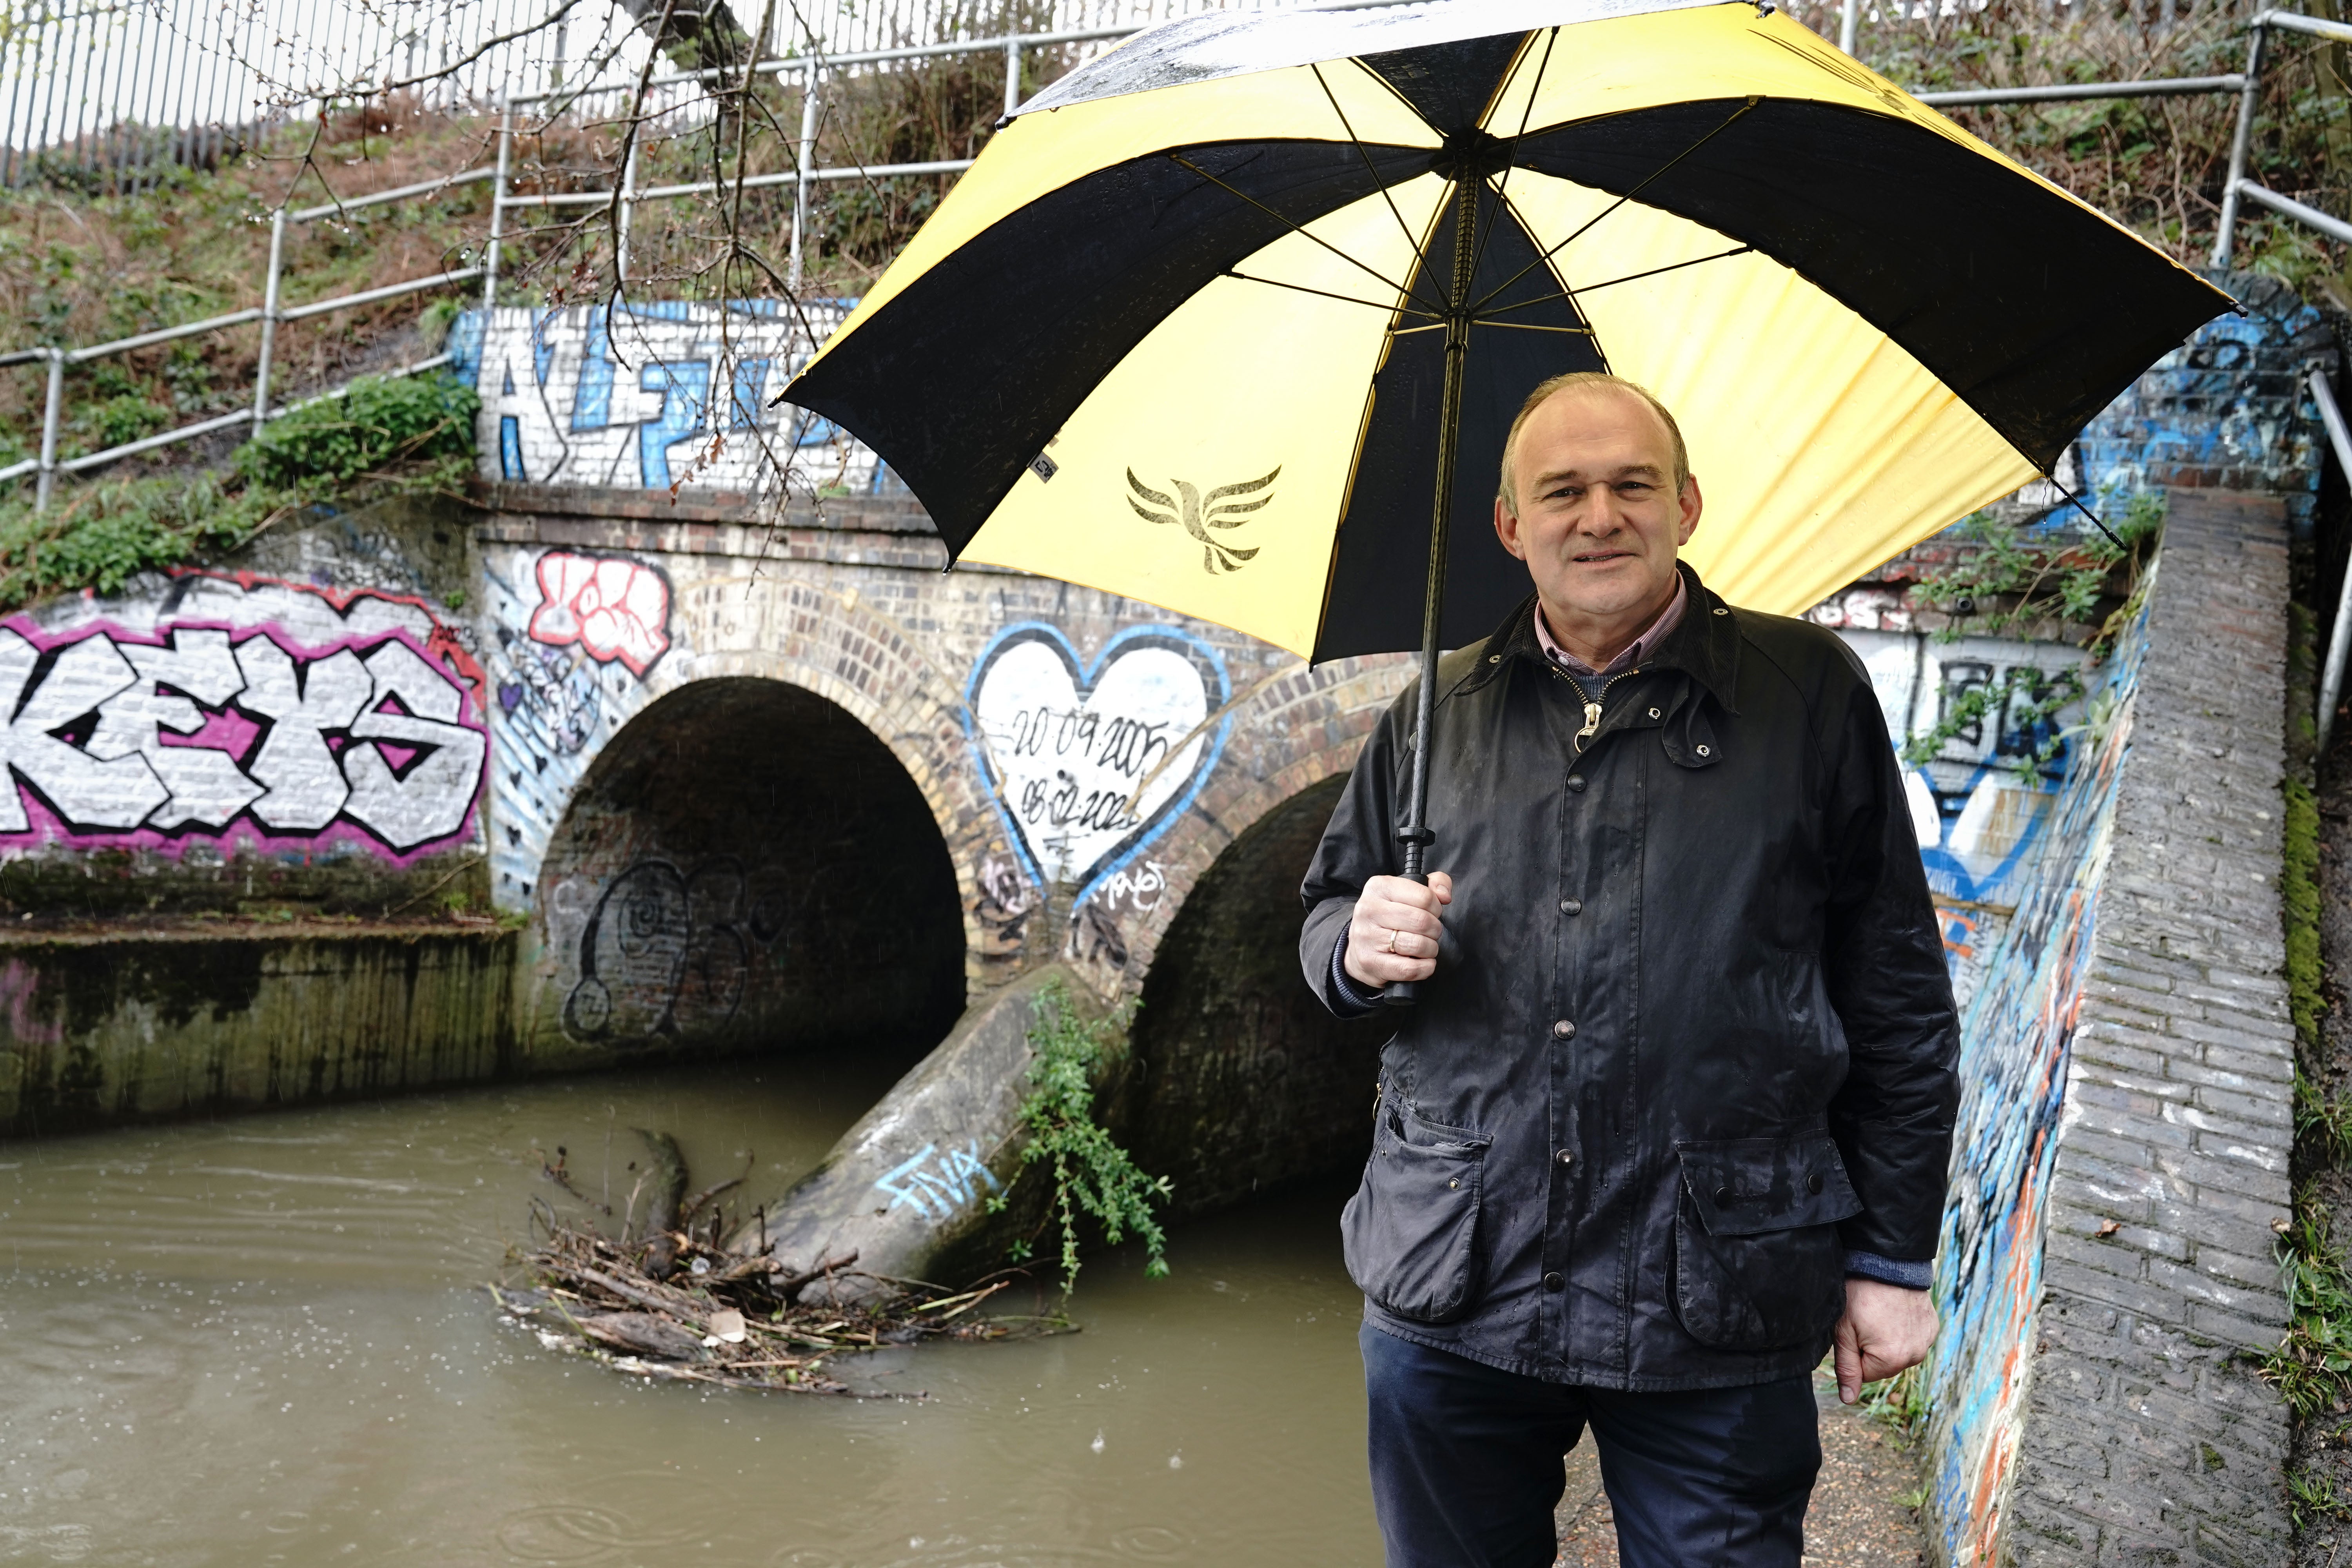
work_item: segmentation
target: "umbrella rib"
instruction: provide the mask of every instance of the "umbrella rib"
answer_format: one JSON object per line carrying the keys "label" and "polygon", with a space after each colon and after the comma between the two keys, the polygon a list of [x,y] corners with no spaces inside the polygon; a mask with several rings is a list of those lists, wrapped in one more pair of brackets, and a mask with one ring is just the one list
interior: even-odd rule
{"label": "umbrella rib", "polygon": [[1383,303],[1332,292],[1302,285],[1243,273],[1230,268],[1225,275],[1235,279],[1296,290],[1342,302],[1364,306],[1391,313],[1401,313],[1435,319],[1436,312],[1412,307]]}
{"label": "umbrella rib", "polygon": [[1474,314],[1538,267],[1546,264],[1563,248],[1628,203],[1649,184],[1656,181],[1724,132],[1762,100],[1761,95],[1752,95],[1720,124],[1640,181],[1603,210],[1485,296],[1471,308]]}
{"label": "umbrella rib", "polygon": [[1406,298],[1413,297],[1411,289],[1393,281],[1362,261],[1347,254],[1265,204],[1224,182],[1179,153],[1170,153],[1171,161],[1275,218],[1295,233],[1318,246]]}
{"label": "umbrella rib", "polygon": [[[1741,246],[1721,253],[1688,259],[1571,289],[1517,301],[1495,308],[1495,314],[1561,300],[1573,300],[1611,286],[1652,277],[1716,260],[1728,258],[1755,252],[1753,246]],[[1487,324],[1509,324],[1494,321],[1490,315],[1473,319],[1478,322]]]}
{"label": "umbrella rib", "polygon": [[1385,203],[1397,221],[1410,252],[1418,258],[1423,243],[1407,223],[1394,202],[1387,184],[1381,180],[1367,149],[1353,131],[1351,124],[1320,69],[1319,64],[1309,65],[1346,132],[1351,146],[1355,148]]}
{"label": "umbrella rib", "polygon": [[1589,327],[1569,327],[1533,323],[1508,322],[1487,319],[1474,319],[1470,324],[1475,326],[1547,331],[1590,336],[1593,334],[1594,329]]}
{"label": "umbrella rib", "polygon": [[[1549,29],[1535,77],[1531,82],[1520,125],[1510,140],[1515,153],[1518,143],[1525,136],[1549,56],[1557,40],[1559,28]],[[1516,164],[1516,155],[1512,161],[1506,163],[1496,187],[1497,212],[1479,242],[1474,256],[1471,276],[1475,277],[1506,208],[1508,181]]]}

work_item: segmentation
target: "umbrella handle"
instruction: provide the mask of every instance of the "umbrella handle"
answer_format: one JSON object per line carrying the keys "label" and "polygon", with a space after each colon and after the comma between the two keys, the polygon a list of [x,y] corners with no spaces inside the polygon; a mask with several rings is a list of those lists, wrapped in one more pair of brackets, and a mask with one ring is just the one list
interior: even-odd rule
{"label": "umbrella handle", "polygon": [[[1398,836],[1407,843],[1408,866],[1401,874],[1402,879],[1424,886],[1428,884],[1428,876],[1420,865],[1427,844],[1434,837],[1424,830],[1413,836],[1402,833]],[[1387,984],[1381,991],[1381,1001],[1386,1006],[1409,1007],[1418,1005],[1418,982],[1395,981]]]}

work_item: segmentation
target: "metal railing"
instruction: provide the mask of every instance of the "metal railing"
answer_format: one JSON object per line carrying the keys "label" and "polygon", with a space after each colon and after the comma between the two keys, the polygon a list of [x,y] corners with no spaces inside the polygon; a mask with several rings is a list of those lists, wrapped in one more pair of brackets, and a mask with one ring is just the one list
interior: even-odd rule
{"label": "metal railing", "polygon": [[2284,30],[2339,43],[2352,43],[2352,25],[2270,9],[2257,15],[2250,24],[2249,50],[2212,258],[2216,268],[2230,264],[2242,200],[2248,200],[2345,243],[2352,243],[2352,224],[2273,191],[2246,177],[2264,60],[2273,29]]}
{"label": "metal railing", "polygon": [[[0,0],[0,184],[14,186],[40,175],[118,193],[147,189],[173,163],[206,166],[316,106],[352,105],[397,85],[430,108],[484,107],[523,87],[568,85],[604,93],[635,88],[654,48],[649,25],[665,8],[605,0]],[[778,6],[763,55],[844,54],[998,31],[1006,0],[863,0]],[[1046,31],[1139,26],[1206,8],[1286,5],[1290,0],[1015,0],[1027,24]],[[737,27],[758,25],[758,0],[736,0],[729,10]],[[677,16],[704,11],[709,0],[678,0]]]}
{"label": "metal railing", "polygon": [[[271,384],[278,326],[470,280],[486,271],[480,264],[292,306],[280,302],[289,227],[343,216],[355,209],[436,195],[451,188],[492,178],[494,169],[477,168],[431,181],[304,208],[278,207],[273,214],[263,305],[79,348],[43,347],[0,354],[0,367],[47,361],[48,370],[38,455],[0,468],[0,482],[37,474],[35,510],[45,510],[50,503],[57,476],[93,468],[160,448],[246,425],[257,436],[268,420],[348,390],[342,387],[290,404],[271,405]],[[257,321],[261,333],[251,406],[73,458],[58,458],[65,405],[66,368]],[[395,370],[394,375],[413,374],[450,363],[446,353]]]}

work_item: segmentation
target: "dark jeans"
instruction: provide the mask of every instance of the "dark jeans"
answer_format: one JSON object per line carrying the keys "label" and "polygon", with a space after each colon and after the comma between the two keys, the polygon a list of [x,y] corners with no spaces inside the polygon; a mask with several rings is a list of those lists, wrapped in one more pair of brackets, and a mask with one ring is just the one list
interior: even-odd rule
{"label": "dark jeans", "polygon": [[1793,1568],[1801,1561],[1803,1520],[1821,1459],[1816,1407],[1808,1375],[1739,1388],[1664,1394],[1628,1394],[1544,1382],[1397,1339],[1367,1324],[1360,1332],[1369,1394],[1370,1479],[1390,1568],[1549,1568],[1558,1552],[1553,1515],[1565,1489],[1564,1458],[1590,1424],[1616,1523],[1622,1568]]}

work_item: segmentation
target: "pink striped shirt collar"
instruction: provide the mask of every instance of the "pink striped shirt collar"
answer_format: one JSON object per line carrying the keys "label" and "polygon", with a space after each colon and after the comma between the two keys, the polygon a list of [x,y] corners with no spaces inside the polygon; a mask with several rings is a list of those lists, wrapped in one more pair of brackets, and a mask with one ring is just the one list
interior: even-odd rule
{"label": "pink striped shirt collar", "polygon": [[1675,592],[1665,607],[1643,632],[1604,669],[1596,670],[1559,645],[1547,625],[1539,600],[1534,616],[1536,635],[1547,657],[1571,674],[1588,676],[1613,674],[1645,662],[1678,624],[1685,612],[1688,595],[1686,584],[1677,569]]}

